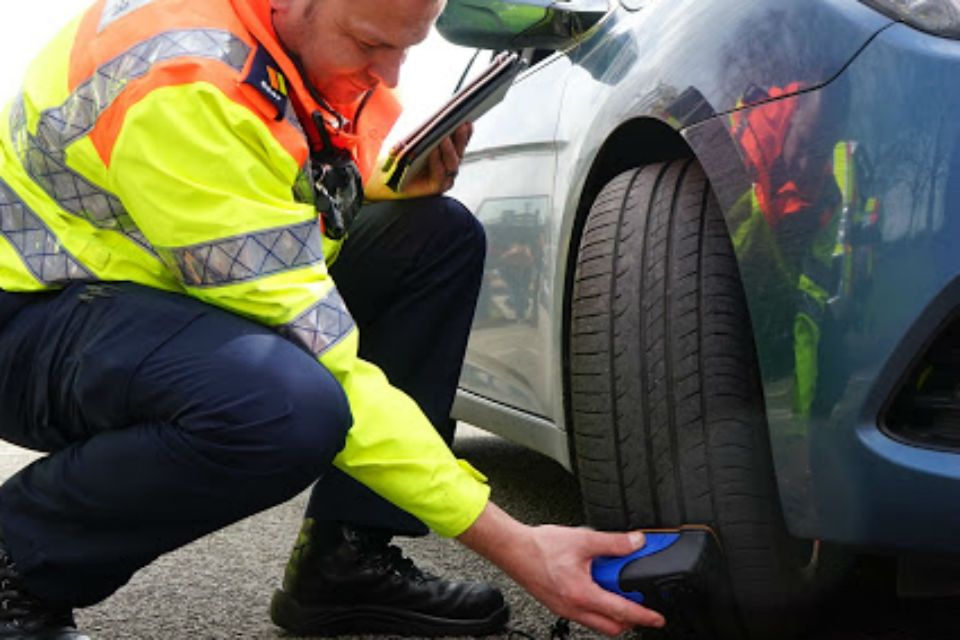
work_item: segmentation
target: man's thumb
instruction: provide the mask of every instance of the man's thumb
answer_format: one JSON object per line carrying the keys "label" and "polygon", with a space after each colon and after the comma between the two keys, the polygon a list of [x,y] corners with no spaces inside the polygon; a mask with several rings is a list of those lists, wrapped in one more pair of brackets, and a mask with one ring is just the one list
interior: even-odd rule
{"label": "man's thumb", "polygon": [[645,537],[643,533],[639,531],[633,531],[622,533],[600,533],[596,541],[596,551],[595,555],[618,556],[625,556],[643,547],[645,543]]}

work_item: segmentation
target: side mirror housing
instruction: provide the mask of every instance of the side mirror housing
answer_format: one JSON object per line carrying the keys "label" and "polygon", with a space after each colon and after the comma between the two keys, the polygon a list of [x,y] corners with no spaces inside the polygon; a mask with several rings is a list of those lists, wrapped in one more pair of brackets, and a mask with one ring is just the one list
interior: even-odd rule
{"label": "side mirror housing", "polygon": [[556,49],[566,48],[598,22],[609,10],[609,0],[448,0],[447,6],[437,21],[437,29],[445,39],[455,44],[476,48],[499,50],[514,50],[527,48]]}

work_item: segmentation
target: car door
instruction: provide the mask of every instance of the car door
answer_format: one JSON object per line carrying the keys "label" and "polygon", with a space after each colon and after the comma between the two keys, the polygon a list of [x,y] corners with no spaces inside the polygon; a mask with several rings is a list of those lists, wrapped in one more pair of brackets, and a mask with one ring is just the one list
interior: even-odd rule
{"label": "car door", "polygon": [[[461,390],[541,417],[552,418],[553,410],[551,338],[556,320],[549,311],[553,294],[547,266],[555,249],[548,220],[555,212],[552,200],[557,148],[555,133],[562,93],[571,64],[566,56],[537,50],[523,52],[532,66],[520,75],[501,103],[478,120],[453,195],[470,208],[485,226],[488,248],[483,281],[462,375]],[[556,109],[528,109],[530,104],[556,105]]]}

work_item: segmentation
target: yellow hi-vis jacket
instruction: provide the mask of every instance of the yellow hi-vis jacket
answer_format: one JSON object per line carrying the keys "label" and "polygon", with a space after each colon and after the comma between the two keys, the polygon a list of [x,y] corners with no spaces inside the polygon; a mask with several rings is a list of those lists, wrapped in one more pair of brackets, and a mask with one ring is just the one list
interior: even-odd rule
{"label": "yellow hi-vis jacket", "polygon": [[[74,281],[125,281],[185,293],[273,328],[308,347],[343,385],[354,421],[335,465],[445,536],[459,535],[478,518],[490,494],[483,476],[453,456],[413,400],[389,384],[380,370],[357,357],[358,331],[326,268],[339,246],[322,235],[309,184],[309,146],[288,98],[295,92],[309,112],[317,107],[272,30],[268,0],[100,0],[66,27],[29,66],[20,92],[0,114],[0,289],[15,292],[55,289]],[[366,178],[383,140],[399,113],[392,93],[378,88],[367,102],[356,130],[340,130],[333,142],[351,151]]]}

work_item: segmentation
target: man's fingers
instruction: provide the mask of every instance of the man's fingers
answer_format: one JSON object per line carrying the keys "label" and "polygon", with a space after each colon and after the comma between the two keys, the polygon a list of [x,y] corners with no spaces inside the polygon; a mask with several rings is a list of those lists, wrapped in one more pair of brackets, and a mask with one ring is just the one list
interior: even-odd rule
{"label": "man's fingers", "polygon": [[631,627],[642,626],[660,627],[665,623],[665,619],[660,613],[636,603],[620,595],[605,590],[591,580],[581,593],[583,598],[580,603],[578,608],[587,613],[593,613],[612,620],[618,621]]}
{"label": "man's fingers", "polygon": [[438,185],[446,179],[447,170],[444,163],[442,154],[439,148],[432,151],[428,159],[429,173],[432,181]]}
{"label": "man's fingers", "polygon": [[580,618],[574,621],[585,626],[610,636],[615,636],[632,628],[622,623],[600,615],[592,613],[584,613]]}
{"label": "man's fingers", "polygon": [[555,612],[568,618],[607,634],[614,635],[628,629],[639,627],[663,627],[666,621],[660,613],[636,603],[620,595],[608,591],[599,586],[588,575],[578,580],[579,584],[575,591],[560,589],[559,593],[568,593],[568,597],[561,597],[561,602]]}
{"label": "man's fingers", "polygon": [[662,627],[665,623],[665,618],[659,613],[616,594],[611,593],[597,586],[596,593],[590,595],[596,598],[595,605],[591,608],[596,611],[600,611],[612,619],[619,621],[631,627],[639,626],[652,627]]}
{"label": "man's fingers", "polygon": [[581,604],[577,611],[566,613],[567,617],[608,635],[615,635],[632,628],[639,627],[662,627],[665,623],[665,618],[657,612],[635,603],[621,596],[610,593],[596,587],[596,592],[592,589],[588,596],[588,601]]}
{"label": "man's fingers", "polygon": [[473,126],[471,122],[466,122],[456,129],[452,135],[453,141],[457,154],[460,159],[464,156],[466,147],[473,133]]}
{"label": "man's fingers", "polygon": [[453,174],[455,175],[458,170],[460,162],[460,157],[452,140],[448,137],[442,141],[438,148],[440,152],[441,159],[447,175]]}

